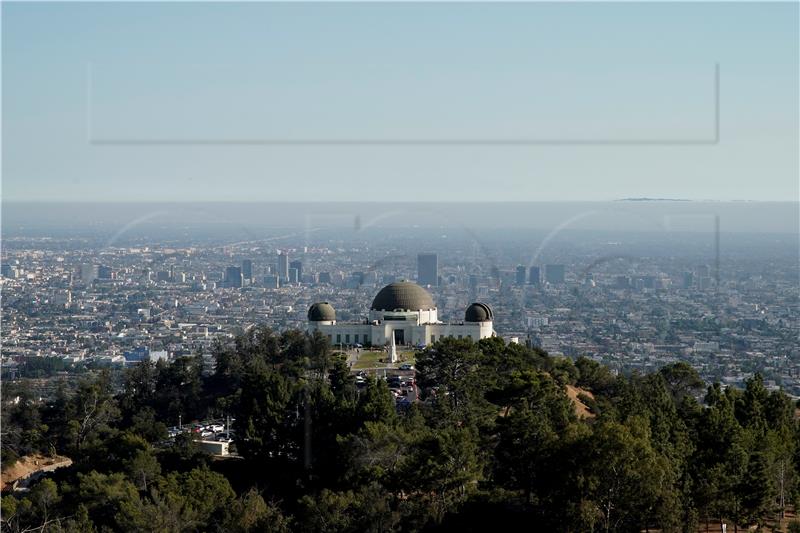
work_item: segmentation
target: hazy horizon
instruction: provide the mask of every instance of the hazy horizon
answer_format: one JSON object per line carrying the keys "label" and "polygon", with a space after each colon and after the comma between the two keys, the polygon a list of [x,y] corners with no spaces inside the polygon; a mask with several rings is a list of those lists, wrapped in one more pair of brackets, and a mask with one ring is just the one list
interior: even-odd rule
{"label": "hazy horizon", "polygon": [[2,214],[3,236],[35,228],[44,230],[73,231],[95,228],[105,232],[131,231],[135,228],[190,228],[197,232],[238,227],[245,233],[266,228],[343,229],[360,231],[370,228],[454,228],[471,232],[504,228],[550,232],[569,230],[636,233],[714,233],[718,219],[721,233],[769,233],[795,235],[800,231],[800,202],[691,202],[687,201],[541,202],[254,202],[76,202],[64,203],[42,202],[4,202]]}

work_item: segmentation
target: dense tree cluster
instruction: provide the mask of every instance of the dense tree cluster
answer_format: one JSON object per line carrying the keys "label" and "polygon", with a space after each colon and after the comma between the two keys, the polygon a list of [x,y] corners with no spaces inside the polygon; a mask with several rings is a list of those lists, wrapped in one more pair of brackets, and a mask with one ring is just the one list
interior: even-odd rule
{"label": "dense tree cluster", "polygon": [[85,371],[85,367],[80,365],[66,362],[64,358],[56,356],[25,356],[19,363],[17,370],[20,376],[26,378],[38,378],[51,377],[61,372],[79,373]]}
{"label": "dense tree cluster", "polygon": [[[726,519],[732,527],[760,525],[779,516],[799,498],[800,435],[793,403],[782,392],[768,392],[759,374],[748,380],[745,390],[704,385],[692,367],[678,362],[649,375],[616,376],[592,360],[556,358],[538,350],[492,338],[479,341],[444,339],[416,354],[421,401],[399,411],[385,381],[372,379],[358,388],[342,354],[332,354],[325,338],[292,331],[280,334],[254,327],[230,345],[217,347],[215,373],[204,376],[201,358],[185,357],[170,363],[141,363],[126,371],[118,383],[109,372],[92,373],[74,390],[60,389],[52,401],[41,404],[22,388],[6,385],[3,391],[3,465],[32,452],[65,454],[75,462],[32,484],[29,492],[9,494],[1,499],[4,531],[348,531],[523,530],[582,532],[694,531],[711,520]],[[167,425],[225,414],[233,416],[239,459],[214,460],[201,452],[190,434],[167,440]],[[579,399],[590,408],[592,416],[579,418],[565,387],[580,387]]]}

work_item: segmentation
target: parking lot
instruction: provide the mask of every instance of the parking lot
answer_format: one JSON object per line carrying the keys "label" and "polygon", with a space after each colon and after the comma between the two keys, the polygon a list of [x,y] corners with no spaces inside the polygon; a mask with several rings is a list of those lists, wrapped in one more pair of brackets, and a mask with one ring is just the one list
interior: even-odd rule
{"label": "parking lot", "polygon": [[386,381],[390,391],[395,398],[398,407],[406,407],[416,400],[418,395],[416,380],[416,372],[412,364],[403,365],[399,368],[382,368],[366,370],[360,370],[354,372],[356,384],[359,389],[365,387],[367,382],[367,377],[370,376]]}
{"label": "parking lot", "polygon": [[179,434],[186,433],[196,435],[200,440],[224,442],[232,442],[235,437],[235,431],[228,426],[236,420],[231,417],[227,422],[223,419],[216,419],[208,420],[175,426],[168,428],[168,435],[171,441]]}

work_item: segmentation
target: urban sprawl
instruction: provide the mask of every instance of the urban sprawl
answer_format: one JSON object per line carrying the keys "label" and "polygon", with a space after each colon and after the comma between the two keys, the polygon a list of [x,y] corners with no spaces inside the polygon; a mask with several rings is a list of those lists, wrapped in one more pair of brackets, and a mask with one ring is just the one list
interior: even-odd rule
{"label": "urban sprawl", "polygon": [[[494,312],[494,333],[512,342],[528,343],[557,355],[589,357],[619,372],[647,372],[676,361],[689,361],[706,381],[740,387],[747,378],[760,371],[767,386],[800,396],[800,359],[796,255],[789,253],[768,258],[739,254],[656,253],[610,254],[585,245],[555,247],[550,257],[524,256],[513,242],[503,242],[488,251],[472,242],[369,239],[303,243],[256,241],[234,243],[96,245],[88,240],[19,237],[5,241],[2,266],[3,318],[3,372],[5,377],[18,377],[35,358],[58,358],[66,371],[87,366],[126,366],[145,360],[173,359],[182,355],[201,354],[212,367],[214,345],[261,323],[276,330],[308,329],[308,309],[314,302],[330,302],[339,321],[365,320],[373,297],[381,287],[396,280],[412,280],[428,290],[436,303],[440,322],[459,323],[471,302],[486,302]],[[355,340],[339,349],[355,349]]]}

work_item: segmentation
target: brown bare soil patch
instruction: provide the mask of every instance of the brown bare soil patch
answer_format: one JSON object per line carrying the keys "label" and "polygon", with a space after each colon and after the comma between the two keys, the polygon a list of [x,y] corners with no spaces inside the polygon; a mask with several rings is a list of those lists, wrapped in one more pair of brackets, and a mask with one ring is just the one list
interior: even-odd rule
{"label": "brown bare soil patch", "polygon": [[51,457],[40,454],[32,454],[34,455],[24,456],[11,466],[3,469],[0,473],[0,485],[3,491],[10,490],[15,482],[41,470],[52,470],[60,466],[66,466],[73,462],[69,458],[57,455]]}
{"label": "brown bare soil patch", "polygon": [[578,418],[594,418],[595,416],[590,410],[578,397],[579,394],[583,394],[591,398],[594,398],[593,394],[589,391],[570,385],[566,385],[567,393],[574,406],[576,414]]}

